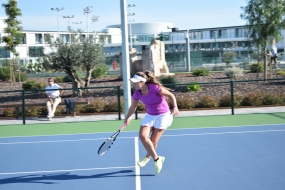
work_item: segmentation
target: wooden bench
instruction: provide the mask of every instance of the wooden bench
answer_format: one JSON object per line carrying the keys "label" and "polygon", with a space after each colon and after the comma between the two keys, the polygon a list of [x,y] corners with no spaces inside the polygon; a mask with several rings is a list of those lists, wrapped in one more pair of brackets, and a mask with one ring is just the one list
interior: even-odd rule
{"label": "wooden bench", "polygon": [[[20,103],[16,103],[14,104],[10,104],[0,105],[0,108],[7,108],[14,107],[15,111],[15,115],[16,119],[19,119],[19,108],[22,108],[22,104]],[[73,114],[74,118],[76,115],[76,105],[87,105],[91,102],[87,101],[71,101],[73,110],[71,110]],[[46,102],[42,103],[26,103],[25,106],[26,107],[43,106],[46,106]],[[62,102],[57,105],[62,105],[66,106],[65,102],[63,100]]]}

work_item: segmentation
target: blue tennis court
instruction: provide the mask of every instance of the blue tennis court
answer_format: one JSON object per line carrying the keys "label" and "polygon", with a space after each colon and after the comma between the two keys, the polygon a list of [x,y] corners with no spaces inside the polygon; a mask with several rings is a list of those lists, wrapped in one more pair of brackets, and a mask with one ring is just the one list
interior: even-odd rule
{"label": "blue tennis court", "polygon": [[205,190],[285,190],[285,124],[275,124],[277,125],[245,126],[187,129],[170,129],[165,132],[159,143],[157,151],[166,158],[162,171],[159,175],[155,175],[155,168],[152,161],[142,169],[136,166],[138,159],[145,155],[145,151],[137,136],[138,132],[121,132],[112,148],[103,156],[98,156],[97,151],[102,142],[113,133],[103,133],[68,135],[18,137],[0,138],[0,189],[7,190],[53,190],[104,189],[141,190],[158,189],[168,190],[178,189]]}

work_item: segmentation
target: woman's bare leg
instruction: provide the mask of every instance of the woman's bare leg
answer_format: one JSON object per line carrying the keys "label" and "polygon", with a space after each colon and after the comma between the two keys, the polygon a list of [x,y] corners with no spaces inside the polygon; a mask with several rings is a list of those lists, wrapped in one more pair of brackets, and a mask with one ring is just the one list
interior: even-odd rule
{"label": "woman's bare leg", "polygon": [[[150,156],[154,158],[152,159],[157,159],[158,156],[157,155],[155,150],[157,147],[158,142],[163,133],[164,133],[165,129],[158,129],[151,127],[153,128],[147,127],[141,127],[139,135],[140,135],[140,139],[142,142],[144,146],[147,151],[147,153],[148,154],[145,156],[149,158]],[[151,134],[150,139],[149,136],[150,132]]]}

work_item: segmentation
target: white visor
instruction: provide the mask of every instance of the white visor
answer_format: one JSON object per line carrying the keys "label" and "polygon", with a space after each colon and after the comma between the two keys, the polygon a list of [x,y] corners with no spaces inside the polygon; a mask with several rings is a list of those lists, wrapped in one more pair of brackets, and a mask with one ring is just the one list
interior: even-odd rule
{"label": "white visor", "polygon": [[140,76],[136,75],[134,75],[133,78],[132,78],[129,80],[135,83],[142,81],[142,82],[146,82],[146,79]]}

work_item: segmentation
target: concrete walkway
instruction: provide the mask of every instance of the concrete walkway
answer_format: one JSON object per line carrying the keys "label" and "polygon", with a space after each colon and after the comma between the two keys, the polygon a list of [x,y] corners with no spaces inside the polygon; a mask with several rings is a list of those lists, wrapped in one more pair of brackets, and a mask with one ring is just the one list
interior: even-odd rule
{"label": "concrete walkway", "polygon": [[[103,114],[101,115],[81,116],[71,117],[73,116],[59,117],[61,116],[52,118],[54,119],[49,120],[45,118],[42,117],[38,118],[27,118],[26,120],[26,124],[36,124],[51,123],[72,122],[77,122],[96,121],[117,120],[118,120],[118,114]],[[202,110],[184,111],[180,111],[178,118],[179,117],[183,117],[204,116],[225,115],[231,115],[231,109],[214,109],[212,110]],[[235,108],[234,110],[234,114],[247,114],[264,113],[268,113],[285,112],[285,106],[277,106],[275,107],[271,107],[249,108]],[[8,125],[23,124],[23,123],[22,119],[14,119],[4,120],[0,119],[0,125]],[[140,113],[139,115],[138,113],[138,118],[143,118],[145,114],[146,113]],[[120,119],[124,119],[124,115],[122,114]]]}

